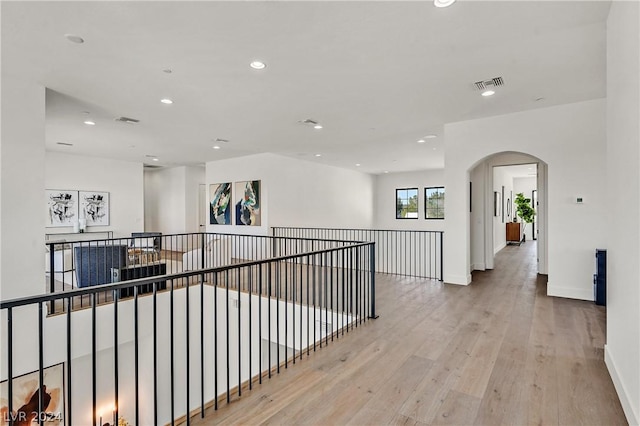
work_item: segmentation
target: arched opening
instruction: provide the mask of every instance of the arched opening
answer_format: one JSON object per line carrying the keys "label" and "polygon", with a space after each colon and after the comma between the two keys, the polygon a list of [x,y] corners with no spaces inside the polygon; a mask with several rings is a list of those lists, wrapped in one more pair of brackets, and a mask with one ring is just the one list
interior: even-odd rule
{"label": "arched opening", "polygon": [[[470,183],[470,212],[469,217],[470,271],[493,269],[495,255],[508,244],[514,244],[522,240],[524,234],[525,241],[529,240],[531,245],[535,244],[537,268],[538,274],[547,274],[548,233],[547,228],[547,164],[539,158],[528,154],[516,152],[503,152],[490,155],[476,162],[468,171]],[[531,223],[525,227],[521,222],[518,226],[520,236],[515,238],[507,234],[507,230],[514,229],[511,225],[515,215],[515,206],[513,200],[518,192],[523,192],[527,198],[533,198],[535,190],[536,205],[535,228]]]}

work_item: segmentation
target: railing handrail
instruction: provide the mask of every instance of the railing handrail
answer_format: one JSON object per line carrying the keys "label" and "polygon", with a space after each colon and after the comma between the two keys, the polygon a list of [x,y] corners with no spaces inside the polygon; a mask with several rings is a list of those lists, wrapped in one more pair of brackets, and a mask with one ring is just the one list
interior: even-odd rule
{"label": "railing handrail", "polygon": [[[77,240],[68,240],[44,241],[45,245],[56,245],[69,244],[86,243],[102,241],[115,241],[150,238],[157,238],[178,237],[200,235],[212,235],[225,236],[248,237],[252,238],[275,239],[297,240],[306,241],[313,241],[336,242],[353,243],[353,240],[347,240],[320,238],[292,237],[286,237],[271,235],[254,235],[235,233],[205,232],[194,232],[192,233],[164,234],[155,236],[143,237],[137,237],[127,236],[108,238]],[[331,229],[329,228],[301,228],[279,227],[273,227],[271,228],[301,229]]]}
{"label": "railing handrail", "polygon": [[[239,262],[234,264],[163,275],[158,275],[150,277],[124,281],[117,283],[90,286],[86,288],[80,288],[61,292],[51,293],[12,299],[4,301],[0,301],[0,310],[5,309],[41,303],[49,302],[61,299],[92,294],[112,290],[131,288],[142,285],[155,283],[159,281],[171,280],[212,273],[223,272],[227,270],[237,269],[275,262],[307,257],[342,250],[346,248],[351,248],[374,245],[375,243],[369,242],[342,241],[349,244],[344,246],[289,255],[273,257],[267,259]],[[322,240],[312,239],[315,241],[336,241],[334,240]],[[199,235],[200,233],[192,233]],[[245,234],[237,234],[245,236]]]}
{"label": "railing handrail", "polygon": [[312,230],[319,230],[342,231],[366,231],[373,232],[371,231],[388,232],[416,232],[437,233],[444,234],[444,230],[419,230],[397,229],[390,229],[368,228],[338,228],[316,227],[302,227],[280,226],[272,226],[271,229],[289,229]]}

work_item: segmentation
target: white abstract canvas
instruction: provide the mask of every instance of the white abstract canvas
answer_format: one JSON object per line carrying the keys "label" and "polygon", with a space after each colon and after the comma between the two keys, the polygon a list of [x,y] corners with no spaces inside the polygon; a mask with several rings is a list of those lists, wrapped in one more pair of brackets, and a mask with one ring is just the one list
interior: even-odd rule
{"label": "white abstract canvas", "polygon": [[78,220],[78,191],[66,190],[46,190],[47,216],[46,227],[66,227],[73,226]]}
{"label": "white abstract canvas", "polygon": [[86,219],[86,226],[109,226],[109,192],[87,191],[79,191],[80,219]]}

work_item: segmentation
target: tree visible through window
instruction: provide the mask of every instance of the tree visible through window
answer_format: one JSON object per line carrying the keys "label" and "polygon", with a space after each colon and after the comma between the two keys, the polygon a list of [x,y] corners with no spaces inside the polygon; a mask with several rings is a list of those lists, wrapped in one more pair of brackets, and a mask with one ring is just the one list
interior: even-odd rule
{"label": "tree visible through window", "polygon": [[429,187],[425,189],[425,219],[444,219],[444,210],[445,192],[444,187]]}
{"label": "tree visible through window", "polygon": [[418,219],[418,188],[407,188],[405,189],[396,189],[396,219]]}

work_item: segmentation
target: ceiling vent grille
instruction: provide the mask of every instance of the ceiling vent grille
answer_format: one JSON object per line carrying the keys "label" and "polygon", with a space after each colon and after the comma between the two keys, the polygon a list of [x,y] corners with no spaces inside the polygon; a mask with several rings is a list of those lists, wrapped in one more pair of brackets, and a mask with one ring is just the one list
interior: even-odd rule
{"label": "ceiling vent grille", "polygon": [[497,87],[502,86],[504,85],[504,81],[502,77],[496,77],[491,79],[482,81],[478,81],[474,83],[475,86],[477,90],[485,90],[489,88],[493,88]]}
{"label": "ceiling vent grille", "polygon": [[300,121],[298,122],[302,124],[314,126],[318,124],[318,122],[314,120],[308,118]]}
{"label": "ceiling vent grille", "polygon": [[144,164],[144,169],[156,169],[163,168],[163,166],[158,165]]}
{"label": "ceiling vent grille", "polygon": [[115,119],[115,121],[122,122],[130,124],[135,124],[139,123],[140,120],[135,119],[127,117],[122,116]]}

